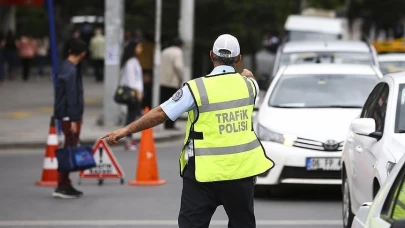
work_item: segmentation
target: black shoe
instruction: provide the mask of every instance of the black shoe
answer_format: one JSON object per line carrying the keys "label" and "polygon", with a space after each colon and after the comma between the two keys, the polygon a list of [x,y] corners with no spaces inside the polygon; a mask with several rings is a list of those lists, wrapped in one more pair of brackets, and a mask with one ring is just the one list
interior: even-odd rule
{"label": "black shoe", "polygon": [[52,196],[56,198],[62,198],[66,199],[77,198],[81,195],[79,193],[75,191],[71,188],[58,188],[53,192]]}
{"label": "black shoe", "polygon": [[72,187],[71,186],[71,191],[77,194],[77,195],[82,196],[83,194],[84,193],[80,191]]}

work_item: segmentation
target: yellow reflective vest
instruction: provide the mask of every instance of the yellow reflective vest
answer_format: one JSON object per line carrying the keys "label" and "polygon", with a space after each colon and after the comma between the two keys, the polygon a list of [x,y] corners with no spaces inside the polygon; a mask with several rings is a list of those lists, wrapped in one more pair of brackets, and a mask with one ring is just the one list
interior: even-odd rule
{"label": "yellow reflective vest", "polygon": [[198,112],[196,114],[192,109],[188,114],[187,130],[183,148],[180,158],[180,173],[182,177],[186,161],[184,156],[188,148],[188,142],[192,139],[195,163],[195,172],[196,180],[200,182],[210,182],[217,181],[232,180],[255,176],[264,172],[272,168],[274,164],[272,160],[266,156],[264,149],[256,135],[253,128],[252,114],[257,93],[253,81],[237,73],[228,73],[219,75],[207,76],[192,80],[185,83],[189,88],[192,94],[197,107]]}
{"label": "yellow reflective vest", "polygon": [[402,185],[402,189],[399,190],[399,194],[397,200],[395,204],[393,215],[393,218],[394,220],[405,219],[405,190],[403,186]]}

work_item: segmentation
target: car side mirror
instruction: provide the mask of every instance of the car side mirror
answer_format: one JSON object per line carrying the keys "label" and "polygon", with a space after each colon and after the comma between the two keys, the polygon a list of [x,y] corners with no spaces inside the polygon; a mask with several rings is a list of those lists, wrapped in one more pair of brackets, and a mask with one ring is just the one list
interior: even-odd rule
{"label": "car side mirror", "polygon": [[394,221],[391,225],[391,228],[401,228],[405,227],[405,219],[400,219],[402,220],[398,220]]}
{"label": "car side mirror", "polygon": [[378,140],[382,138],[382,133],[380,132],[376,132],[376,124],[374,119],[370,118],[356,118],[358,119],[354,119],[351,123],[351,127],[354,133],[358,134],[359,135],[366,136],[374,138]]}

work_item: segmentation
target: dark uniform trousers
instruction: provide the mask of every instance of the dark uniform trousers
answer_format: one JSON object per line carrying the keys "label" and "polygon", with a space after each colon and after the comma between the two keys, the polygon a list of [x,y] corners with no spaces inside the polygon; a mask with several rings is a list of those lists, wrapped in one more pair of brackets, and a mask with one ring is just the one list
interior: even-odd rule
{"label": "dark uniform trousers", "polygon": [[255,228],[256,226],[254,211],[254,185],[255,177],[251,177],[237,180],[210,182],[205,183],[197,182],[195,176],[195,165],[194,158],[190,158],[188,164],[185,169],[183,177],[183,186],[181,200],[181,206],[178,219],[179,228],[208,228],[212,217],[217,207],[223,205],[229,219],[228,228]]}

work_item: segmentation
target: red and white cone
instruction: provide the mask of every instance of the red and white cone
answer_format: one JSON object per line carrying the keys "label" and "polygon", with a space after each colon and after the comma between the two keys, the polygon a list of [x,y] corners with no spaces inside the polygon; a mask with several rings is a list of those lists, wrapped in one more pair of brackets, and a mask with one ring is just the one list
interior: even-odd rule
{"label": "red and white cone", "polygon": [[47,142],[46,150],[43,165],[43,169],[42,176],[41,180],[36,182],[36,185],[43,186],[55,186],[57,185],[58,175],[57,167],[58,167],[57,159],[55,154],[57,149],[58,149],[58,140],[54,117],[51,117],[51,119],[48,137]]}

